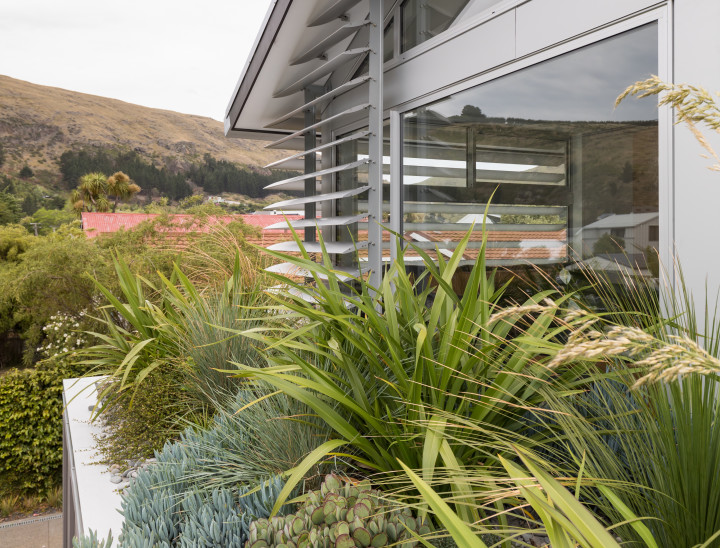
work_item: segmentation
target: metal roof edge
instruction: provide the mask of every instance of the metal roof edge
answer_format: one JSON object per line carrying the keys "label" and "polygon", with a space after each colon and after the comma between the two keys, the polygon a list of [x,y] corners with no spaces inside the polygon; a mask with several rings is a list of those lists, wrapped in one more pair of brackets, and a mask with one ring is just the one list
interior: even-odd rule
{"label": "metal roof edge", "polygon": [[264,63],[291,4],[293,0],[273,0],[267,12],[261,28],[257,36],[240,77],[236,85],[226,110],[224,124],[226,137],[231,132],[237,121],[258,75]]}

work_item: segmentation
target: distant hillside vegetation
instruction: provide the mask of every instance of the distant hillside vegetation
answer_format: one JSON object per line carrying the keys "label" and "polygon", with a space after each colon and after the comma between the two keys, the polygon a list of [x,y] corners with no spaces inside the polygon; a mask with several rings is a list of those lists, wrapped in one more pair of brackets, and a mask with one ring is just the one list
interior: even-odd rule
{"label": "distant hillside vegetation", "polygon": [[[261,179],[269,179],[269,173],[259,167],[283,156],[282,152],[265,150],[262,142],[225,138],[222,123],[209,118],[144,107],[106,98],[33,84],[0,75],[0,145],[4,159],[0,166],[0,174],[17,175],[25,165],[33,172],[36,182],[48,188],[67,189],[70,181],[63,179],[60,162],[63,153],[95,155],[105,150],[114,163],[122,156],[122,163],[134,162],[138,172],[144,171],[144,177],[156,177],[157,184],[150,187],[176,198],[189,193],[184,187],[185,175],[200,166],[207,165],[208,157],[224,163],[213,165],[215,171],[226,162],[248,166],[247,172],[262,175]],[[222,191],[228,183],[208,177],[212,192]]]}

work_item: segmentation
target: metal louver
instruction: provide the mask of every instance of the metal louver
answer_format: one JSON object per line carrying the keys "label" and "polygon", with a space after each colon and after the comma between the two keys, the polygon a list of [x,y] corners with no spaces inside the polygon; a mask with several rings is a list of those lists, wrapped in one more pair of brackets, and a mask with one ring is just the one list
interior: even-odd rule
{"label": "metal louver", "polygon": [[[266,167],[282,168],[303,157],[305,169],[303,174],[268,185],[265,189],[283,191],[304,191],[304,196],[280,201],[264,208],[279,211],[302,207],[305,219],[272,224],[265,230],[277,230],[291,226],[304,236],[302,240],[305,250],[314,254],[321,251],[316,231],[322,229],[325,250],[333,256],[336,264],[349,276],[357,276],[361,271],[354,258],[358,250],[367,249],[368,260],[363,262],[362,273],[370,270],[371,283],[377,283],[381,274],[382,246],[379,221],[382,217],[382,167],[383,121],[382,80],[384,0],[370,0],[369,18],[350,22],[347,12],[359,4],[360,0],[329,0],[308,23],[308,27],[326,25],[341,19],[344,24],[295,56],[289,66],[300,66],[321,59],[324,63],[301,74],[275,91],[274,97],[289,97],[296,94],[304,93],[303,104],[281,116],[266,127],[278,127],[303,113],[304,127],[270,144],[267,148],[280,148],[290,141],[303,137],[304,149]],[[363,139],[368,141],[368,156],[336,166],[329,162],[335,146]],[[367,54],[370,62],[369,73],[330,88],[331,75],[338,69]],[[332,102],[339,96],[364,84],[368,87],[368,100],[332,113]],[[330,138],[330,128],[339,122],[357,119],[363,112],[367,113],[367,128],[339,138]],[[367,171],[367,182],[355,180],[353,188],[338,188],[338,174],[355,172],[360,168]],[[369,42],[337,53],[338,44],[351,42],[357,31],[369,26]],[[337,201],[351,198],[366,205],[365,209],[359,206],[353,214],[337,215]],[[298,251],[300,246],[294,241],[272,243],[269,249],[288,252]],[[287,263],[270,267],[273,272],[301,275]],[[324,161],[318,170],[318,154],[325,154]],[[318,131],[322,132],[323,142],[318,143]],[[335,53],[327,55],[332,48]]]}

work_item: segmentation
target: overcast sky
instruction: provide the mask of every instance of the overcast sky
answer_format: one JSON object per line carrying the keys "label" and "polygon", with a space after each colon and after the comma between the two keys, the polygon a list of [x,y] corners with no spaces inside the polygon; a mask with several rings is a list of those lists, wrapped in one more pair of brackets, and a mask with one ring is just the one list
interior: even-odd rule
{"label": "overcast sky", "polygon": [[0,0],[0,74],[39,84],[104,96],[151,107],[207,116],[221,120],[271,0]]}

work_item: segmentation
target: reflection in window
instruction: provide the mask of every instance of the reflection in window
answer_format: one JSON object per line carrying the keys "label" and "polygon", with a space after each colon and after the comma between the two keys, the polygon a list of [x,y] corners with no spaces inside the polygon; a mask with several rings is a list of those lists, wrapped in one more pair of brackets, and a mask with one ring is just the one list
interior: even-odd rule
{"label": "reflection in window", "polygon": [[[367,137],[342,143],[336,147],[337,164],[341,165],[350,163],[368,158],[369,147]],[[368,240],[368,223],[366,217],[359,221],[335,227],[334,232],[331,237],[334,241],[343,242],[363,242]],[[336,200],[335,205],[335,215],[339,217],[350,217],[360,215],[367,215],[368,211],[367,193]],[[388,226],[389,220],[389,163],[390,159],[389,120],[384,123],[383,169],[383,192],[384,200],[382,225]],[[336,191],[357,189],[368,184],[368,174],[367,165],[355,169],[339,172],[336,178]],[[390,254],[390,235],[387,231],[383,231],[383,260],[388,261]],[[353,264],[355,257],[347,254],[338,258],[338,265],[343,266],[349,266]],[[360,261],[366,260],[368,255],[367,250],[359,250]],[[366,127],[351,132],[355,133],[368,129]]]}
{"label": "reflection in window", "polygon": [[405,0],[401,7],[402,32],[401,41],[403,52],[422,43],[447,29],[470,0]]}
{"label": "reflection in window", "polygon": [[473,237],[463,259],[472,264],[481,245],[483,222],[488,234],[488,264],[506,266],[530,263],[560,269],[572,259],[602,258],[609,265],[621,260],[645,270],[658,244],[658,152],[657,105],[653,99],[633,100],[613,109],[615,98],[627,85],[657,72],[657,27],[653,23],[462,92],[404,115],[403,201],[404,238],[433,253],[450,255],[461,237],[476,222]]}

